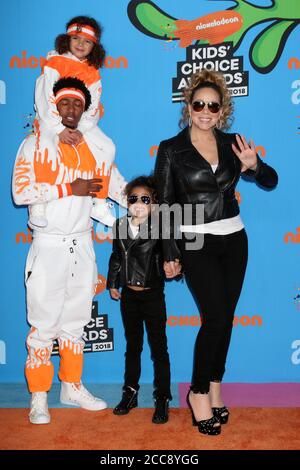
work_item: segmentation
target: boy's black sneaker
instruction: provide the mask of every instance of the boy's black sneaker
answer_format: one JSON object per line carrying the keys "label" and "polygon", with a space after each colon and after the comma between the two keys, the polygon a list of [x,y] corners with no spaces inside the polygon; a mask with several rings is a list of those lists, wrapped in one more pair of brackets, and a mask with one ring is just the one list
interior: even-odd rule
{"label": "boy's black sneaker", "polygon": [[126,387],[123,392],[122,398],[118,405],[113,409],[113,413],[116,415],[123,415],[128,414],[131,409],[137,407],[138,405],[138,399],[137,401],[138,392],[130,387]]}
{"label": "boy's black sneaker", "polygon": [[164,397],[165,398],[159,398],[159,397],[155,399],[155,411],[152,418],[152,422],[156,424],[162,424],[167,422],[168,420],[169,403],[169,399]]}

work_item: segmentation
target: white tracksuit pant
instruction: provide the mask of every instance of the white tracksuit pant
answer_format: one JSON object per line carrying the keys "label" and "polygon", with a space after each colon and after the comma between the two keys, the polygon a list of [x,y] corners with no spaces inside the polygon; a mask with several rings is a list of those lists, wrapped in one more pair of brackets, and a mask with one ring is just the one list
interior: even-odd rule
{"label": "white tracksuit pant", "polygon": [[26,376],[30,392],[46,391],[51,388],[54,370],[50,358],[54,339],[58,339],[61,358],[60,364],[59,377],[64,382],[79,382],[82,374],[83,352],[84,343],[82,337],[84,326],[88,324],[91,318],[92,301],[97,277],[97,270],[91,232],[78,235],[64,236],[37,233],[34,239],[29,251],[26,263],[25,276],[27,296],[28,320],[31,326],[27,339],[28,356],[26,366]]}

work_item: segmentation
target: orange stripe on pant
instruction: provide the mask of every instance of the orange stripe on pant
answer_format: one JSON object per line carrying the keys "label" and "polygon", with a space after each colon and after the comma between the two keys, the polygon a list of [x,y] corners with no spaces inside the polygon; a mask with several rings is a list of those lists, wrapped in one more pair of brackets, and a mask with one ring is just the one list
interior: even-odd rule
{"label": "orange stripe on pant", "polygon": [[25,370],[25,374],[28,384],[29,391],[32,393],[37,392],[45,392],[49,391],[51,387],[54,374],[54,367],[52,363],[42,364],[40,366],[32,368],[30,366],[26,366]]}
{"label": "orange stripe on pant", "polygon": [[[31,393],[49,391],[52,384],[54,373],[54,367],[50,360],[52,347],[35,349],[31,347],[27,347],[29,352],[26,363],[25,374],[28,384],[28,388]],[[82,340],[75,343],[69,340],[59,338],[59,351],[61,358],[59,372],[58,374],[61,381],[72,383],[78,383],[81,379],[83,367],[83,350],[84,344]]]}
{"label": "orange stripe on pant", "polygon": [[60,380],[66,382],[72,383],[76,383],[80,382],[82,374],[83,364],[83,342],[74,343],[69,340],[59,340],[59,351],[61,358],[60,362],[60,366],[58,375]]}
{"label": "orange stripe on pant", "polygon": [[27,344],[28,354],[26,362],[25,373],[26,378],[28,383],[28,388],[31,393],[49,391],[51,387],[54,373],[54,369],[53,365],[50,360],[52,349],[52,345],[47,347],[42,347],[34,348],[29,345],[30,337],[37,331],[36,328],[32,327],[28,335],[27,340]]}

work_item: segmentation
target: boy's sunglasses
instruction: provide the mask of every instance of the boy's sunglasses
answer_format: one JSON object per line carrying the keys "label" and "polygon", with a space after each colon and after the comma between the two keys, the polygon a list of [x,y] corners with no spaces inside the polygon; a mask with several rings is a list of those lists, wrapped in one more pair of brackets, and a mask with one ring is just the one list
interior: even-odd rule
{"label": "boy's sunglasses", "polygon": [[220,110],[221,106],[218,102],[214,102],[212,101],[207,103],[201,100],[197,101],[195,101],[192,103],[192,107],[195,112],[201,112],[205,108],[206,104],[210,112],[215,113],[216,113]]}
{"label": "boy's sunglasses", "polygon": [[129,204],[134,204],[139,200],[146,205],[149,205],[151,202],[151,197],[146,195],[143,195],[140,197],[136,195],[131,195],[127,197],[127,200]]}

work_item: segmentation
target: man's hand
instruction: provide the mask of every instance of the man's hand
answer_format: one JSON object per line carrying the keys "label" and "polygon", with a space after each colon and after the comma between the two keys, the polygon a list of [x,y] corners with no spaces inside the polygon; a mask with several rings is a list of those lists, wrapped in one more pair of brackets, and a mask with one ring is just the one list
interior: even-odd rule
{"label": "man's hand", "polygon": [[80,196],[87,196],[96,197],[96,192],[98,192],[104,187],[100,184],[103,180],[100,178],[89,179],[87,180],[81,178],[77,178],[74,182],[71,183],[72,193],[73,195]]}
{"label": "man's hand", "polygon": [[71,145],[78,145],[78,144],[82,138],[82,133],[78,130],[77,130],[66,128],[59,134],[59,138],[60,142]]}
{"label": "man's hand", "polygon": [[78,130],[74,130],[72,133],[73,137],[76,141],[74,145],[78,145],[82,138],[83,138],[83,134]]}
{"label": "man's hand", "polygon": [[171,278],[175,277],[179,275],[181,271],[181,265],[178,259],[175,259],[175,261],[164,262],[164,269],[166,277],[167,278]]}
{"label": "man's hand", "polygon": [[111,298],[115,300],[119,300],[121,296],[121,294],[118,289],[114,288],[110,288],[109,290]]}

